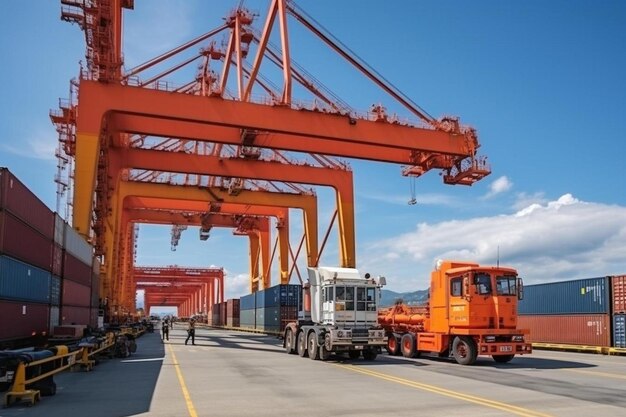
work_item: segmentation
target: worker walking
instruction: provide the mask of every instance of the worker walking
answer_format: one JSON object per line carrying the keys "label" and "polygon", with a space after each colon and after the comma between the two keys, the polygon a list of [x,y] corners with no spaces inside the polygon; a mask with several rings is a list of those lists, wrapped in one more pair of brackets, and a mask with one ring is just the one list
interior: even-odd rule
{"label": "worker walking", "polygon": [[188,335],[185,341],[186,346],[188,342],[191,337],[192,345],[195,345],[195,321],[194,319],[190,319],[188,325],[188,330],[187,328]]}
{"label": "worker walking", "polygon": [[169,324],[167,318],[162,321],[162,338],[163,342],[165,340],[169,341]]}

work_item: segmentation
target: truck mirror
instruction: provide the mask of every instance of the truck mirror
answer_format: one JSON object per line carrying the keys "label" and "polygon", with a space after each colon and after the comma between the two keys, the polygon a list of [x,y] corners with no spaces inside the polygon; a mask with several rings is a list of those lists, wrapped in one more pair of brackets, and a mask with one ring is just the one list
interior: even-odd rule
{"label": "truck mirror", "polygon": [[378,285],[381,286],[385,286],[386,284],[386,278],[383,276],[379,276],[378,279]]}
{"label": "truck mirror", "polygon": [[521,277],[517,279],[517,281],[518,293],[517,291],[518,300],[523,300],[523,294],[524,290],[523,289],[523,280]]}

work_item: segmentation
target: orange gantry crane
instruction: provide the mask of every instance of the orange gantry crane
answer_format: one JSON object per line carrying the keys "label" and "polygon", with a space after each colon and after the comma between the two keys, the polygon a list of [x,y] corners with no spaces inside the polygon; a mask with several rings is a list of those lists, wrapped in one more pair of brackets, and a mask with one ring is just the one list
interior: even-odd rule
{"label": "orange gantry crane", "polygon": [[[321,185],[309,175],[310,167],[289,158],[277,169],[259,167],[270,164],[263,156],[284,157],[284,152],[307,158],[329,174],[315,177],[333,176],[339,165],[332,157],[363,159],[404,165],[403,175],[419,176],[433,169],[443,170],[444,183],[470,185],[491,173],[484,159],[477,155],[479,143],[474,129],[463,125],[454,117],[433,118],[381,77],[320,27],[292,0],[271,0],[263,31],[257,31],[252,25],[255,16],[241,7],[234,10],[220,27],[139,66],[124,72],[121,48],[122,9],[135,7],[132,0],[63,0],[62,18],[79,24],[85,33],[87,46],[87,67],[76,84],[81,92],[77,104],[70,103],[51,115],[59,131],[65,149],[74,159],[73,225],[83,236],[90,237],[95,212],[96,243],[105,257],[105,265],[116,265],[119,257],[116,250],[128,234],[120,234],[121,208],[126,197],[163,198],[164,194],[145,190],[162,189],[181,201],[232,202],[233,195],[249,195],[250,190],[239,187],[234,190],[215,186],[217,176],[234,178],[239,185],[247,178],[297,182]],[[419,123],[402,123],[378,104],[368,113],[360,115],[291,60],[287,24],[289,15],[304,26],[419,119]],[[343,266],[355,266],[354,215],[351,187],[343,185],[337,199]],[[210,176],[208,185],[194,189],[158,184],[135,184],[124,180],[132,170],[139,170]],[[199,153],[156,151],[134,138],[171,138],[211,145],[213,159]],[[197,78],[178,88],[163,80],[197,59],[204,61]],[[144,71],[155,68],[201,42],[210,42],[198,54],[153,76],[141,79]],[[306,223],[308,264],[314,266],[318,260],[317,223],[310,217],[313,209],[308,207]],[[282,87],[276,88],[260,72],[264,61],[282,71]],[[292,96],[294,81],[311,93],[315,100],[313,105],[297,102]],[[282,193],[268,193],[267,197],[259,194],[244,204],[264,205]],[[280,50],[268,42],[277,18],[279,23]],[[229,32],[227,48],[219,48],[211,38],[223,32]],[[114,269],[108,266],[105,281],[113,280]],[[295,198],[282,207],[301,207]],[[222,158],[229,149],[236,158],[231,160]],[[220,75],[212,68],[215,62],[222,66]],[[251,63],[245,60],[254,49],[255,53]],[[236,93],[229,93],[230,84],[235,84]],[[193,198],[186,196],[191,190],[198,195]],[[231,71],[235,82],[228,84]],[[336,185],[325,179],[323,185]]]}

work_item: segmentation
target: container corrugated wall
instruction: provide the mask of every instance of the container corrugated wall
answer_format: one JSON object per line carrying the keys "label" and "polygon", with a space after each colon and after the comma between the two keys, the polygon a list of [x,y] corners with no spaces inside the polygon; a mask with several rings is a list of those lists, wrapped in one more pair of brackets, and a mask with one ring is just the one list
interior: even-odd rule
{"label": "container corrugated wall", "polygon": [[254,310],[256,307],[256,296],[254,293],[241,297],[240,300],[240,310]]}
{"label": "container corrugated wall", "polygon": [[240,328],[255,329],[256,327],[256,313],[254,309],[249,309],[247,310],[241,310],[240,313]]}
{"label": "container corrugated wall", "polygon": [[79,233],[68,224],[66,224],[65,227],[64,239],[65,245],[65,250],[91,268],[93,259],[93,247],[87,242],[84,239]]}
{"label": "container corrugated wall", "polygon": [[60,307],[58,306],[51,306],[50,308],[49,319],[49,334],[53,334],[54,329],[55,327],[60,325]]}
{"label": "container corrugated wall", "polygon": [[91,287],[66,279],[64,279],[62,283],[62,295],[61,300],[63,306],[68,306],[91,307]]}
{"label": "container corrugated wall", "polygon": [[52,241],[13,215],[5,211],[0,211],[0,254],[5,254],[30,264],[51,272],[52,260]]}
{"label": "container corrugated wall", "polygon": [[607,347],[610,346],[611,333],[611,317],[607,314],[578,314],[574,315],[524,315],[518,317],[518,327],[524,329],[529,329],[530,333],[527,337],[528,341],[533,342],[595,346]]}
{"label": "container corrugated wall", "polygon": [[617,314],[613,316],[613,346],[620,348],[626,348],[626,314]]}
{"label": "container corrugated wall", "polygon": [[64,246],[65,224],[65,221],[56,212],[54,215],[54,234],[53,239],[54,243],[62,247]]}
{"label": "container corrugated wall", "polygon": [[0,317],[2,317],[2,322],[0,326],[0,340],[9,339],[25,338],[33,335],[33,333],[39,335],[47,333],[49,324],[49,307],[47,304],[15,302],[13,301],[0,300]]}
{"label": "container corrugated wall", "polygon": [[91,286],[92,272],[92,266],[84,263],[79,259],[75,257],[71,254],[69,252],[65,252],[64,258],[63,271],[63,278],[71,280],[82,284],[87,286]]}
{"label": "container corrugated wall", "polygon": [[91,310],[89,307],[63,306],[61,306],[61,325],[70,325],[74,324],[79,325],[86,325],[90,324],[91,320]]}
{"label": "container corrugated wall", "polygon": [[56,306],[60,305],[61,301],[61,279],[56,276],[51,276],[50,289],[50,303],[52,306]]}
{"label": "container corrugated wall", "polygon": [[618,314],[626,313],[626,275],[621,275],[619,276],[613,276],[610,278],[612,283],[613,313]]}
{"label": "container corrugated wall", "polygon": [[63,272],[63,251],[62,246],[56,244],[52,244],[52,257],[51,261],[52,265],[51,270],[52,274],[57,276],[61,276]]}
{"label": "container corrugated wall", "polygon": [[257,298],[257,306],[267,307],[288,306],[298,306],[301,298],[301,286],[290,284],[288,285],[278,285],[269,288],[262,291],[263,297],[263,304],[259,303],[259,298]]}
{"label": "container corrugated wall", "polygon": [[10,212],[15,216],[22,220],[40,233],[48,240],[53,240],[54,219],[54,215],[47,206],[6,168],[0,168],[0,209]]}
{"label": "container corrugated wall", "polygon": [[6,299],[45,303],[50,303],[50,288],[51,274],[48,272],[25,263],[6,256],[0,256],[0,298]]}
{"label": "container corrugated wall", "polygon": [[601,277],[524,286],[524,299],[519,302],[518,311],[520,315],[533,314],[610,314],[611,302],[609,295],[610,289],[608,277]]}
{"label": "container corrugated wall", "polygon": [[240,323],[240,299],[231,299],[226,301],[226,326],[231,327],[239,327]]}

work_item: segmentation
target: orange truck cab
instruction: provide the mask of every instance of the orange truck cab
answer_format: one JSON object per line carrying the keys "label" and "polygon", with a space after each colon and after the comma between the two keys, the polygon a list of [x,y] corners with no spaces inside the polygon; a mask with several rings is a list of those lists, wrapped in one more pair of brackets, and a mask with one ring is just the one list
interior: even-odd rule
{"label": "orange truck cab", "polygon": [[482,266],[474,263],[451,261],[439,261],[431,276],[429,307],[418,309],[398,304],[388,311],[379,315],[379,322],[386,331],[388,353],[396,355],[401,354],[406,357],[414,357],[422,353],[433,353],[439,356],[454,357],[457,362],[463,365],[472,365],[476,360],[478,355],[490,355],[497,362],[503,363],[512,360],[516,354],[528,354],[532,352],[532,346],[524,340],[529,330],[517,329],[517,301],[523,297],[523,284],[515,269],[502,267]]}

